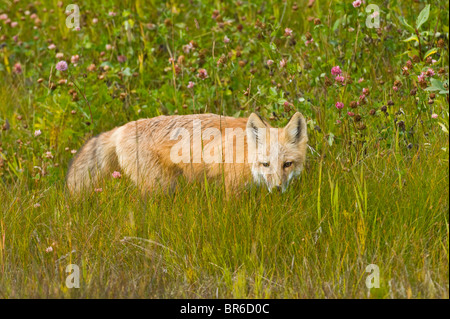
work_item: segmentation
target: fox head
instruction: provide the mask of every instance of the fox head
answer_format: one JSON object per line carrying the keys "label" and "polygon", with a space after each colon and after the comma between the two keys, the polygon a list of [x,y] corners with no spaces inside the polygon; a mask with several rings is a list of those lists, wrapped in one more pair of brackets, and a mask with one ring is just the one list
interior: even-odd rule
{"label": "fox head", "polygon": [[303,168],[306,157],[307,140],[308,142],[306,121],[301,113],[297,112],[290,120],[288,124],[283,128],[273,128],[262,120],[263,119],[253,112],[248,119],[247,126],[247,140],[249,156],[249,160],[253,177],[256,183],[264,183],[270,192],[275,188],[283,192],[286,190],[292,178],[299,175]]}

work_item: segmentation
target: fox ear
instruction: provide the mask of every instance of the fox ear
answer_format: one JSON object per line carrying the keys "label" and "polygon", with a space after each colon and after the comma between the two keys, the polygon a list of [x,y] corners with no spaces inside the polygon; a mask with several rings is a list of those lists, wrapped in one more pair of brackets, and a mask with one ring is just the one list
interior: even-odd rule
{"label": "fox ear", "polygon": [[263,131],[258,129],[262,129],[267,128],[267,126],[261,117],[255,113],[252,113],[248,119],[247,124],[247,137],[253,141],[257,142],[260,138],[260,136],[259,136],[262,132]]}
{"label": "fox ear", "polygon": [[284,128],[285,134],[287,141],[293,144],[296,144],[300,142],[305,140],[305,138],[307,142],[307,127],[306,122],[302,114],[298,112],[296,112],[292,117],[289,122]]}

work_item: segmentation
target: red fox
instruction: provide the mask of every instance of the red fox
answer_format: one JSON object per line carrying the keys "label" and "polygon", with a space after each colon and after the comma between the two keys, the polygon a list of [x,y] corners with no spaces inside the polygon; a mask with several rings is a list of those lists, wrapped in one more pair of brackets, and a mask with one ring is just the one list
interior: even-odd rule
{"label": "red fox", "polygon": [[163,116],[133,121],[92,138],[83,145],[69,166],[67,177],[67,184],[71,193],[78,193],[84,189],[96,186],[101,180],[116,171],[122,172],[132,180],[145,192],[170,189],[176,186],[177,178],[182,176],[189,181],[222,180],[225,184],[226,191],[236,189],[252,182],[266,185],[269,191],[276,189],[284,192],[292,178],[300,174],[305,162],[308,137],[306,122],[301,113],[296,112],[284,128],[273,128],[254,112],[247,118],[237,118],[208,114]]}

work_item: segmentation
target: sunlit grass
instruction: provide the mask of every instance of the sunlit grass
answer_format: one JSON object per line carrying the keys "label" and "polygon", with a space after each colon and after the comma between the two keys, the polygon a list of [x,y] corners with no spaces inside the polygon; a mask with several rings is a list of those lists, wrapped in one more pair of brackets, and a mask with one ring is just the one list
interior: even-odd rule
{"label": "sunlit grass", "polygon": [[[7,13],[10,22],[0,21],[0,286],[0,298],[358,298],[449,298],[449,178],[448,94],[423,90],[434,80],[448,81],[448,2],[432,2],[430,18],[423,26],[420,47],[416,40],[404,41],[411,35],[399,16],[413,26],[424,2],[379,2],[383,26],[378,30],[366,28],[364,8],[354,8],[350,2],[317,0],[310,8],[300,2],[207,2],[177,1],[165,4],[157,1],[83,1],[81,30],[76,32],[66,29],[64,7],[52,0],[41,0],[41,5],[7,2],[0,4],[0,14]],[[64,183],[68,162],[87,138],[139,118],[168,114],[214,113],[242,117],[258,110],[273,126],[283,126],[297,109],[308,121],[309,148],[306,169],[283,195],[254,187],[243,188],[239,194],[226,195],[222,184],[190,184],[182,180],[174,192],[143,194],[127,177],[105,180],[101,192],[89,190],[81,196],[71,198]],[[66,282],[68,264],[77,264],[81,270],[80,289],[68,289]],[[380,287],[368,290],[366,267],[373,264],[380,268]],[[55,71],[56,53],[61,52],[68,63],[75,54],[80,55],[78,63],[70,63],[67,73]],[[343,86],[331,75],[331,67],[340,66],[347,81]],[[417,77],[431,67],[435,71],[422,88]],[[202,81],[197,74],[203,67],[209,76]],[[293,30],[291,38],[283,35],[287,26]],[[22,72],[14,72],[15,63],[21,64]],[[190,52],[183,47],[196,41]],[[281,59],[288,61],[286,67],[279,67]],[[344,104],[342,111],[336,108],[337,101]],[[41,23],[30,18],[36,12]],[[315,41],[305,45],[310,36]]]}

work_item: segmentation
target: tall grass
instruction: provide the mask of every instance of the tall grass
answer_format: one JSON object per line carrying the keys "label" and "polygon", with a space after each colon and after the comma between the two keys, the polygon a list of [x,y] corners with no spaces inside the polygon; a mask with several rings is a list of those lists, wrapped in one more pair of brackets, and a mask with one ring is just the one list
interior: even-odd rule
{"label": "tall grass", "polygon": [[[127,179],[106,183],[102,193],[92,193],[79,200],[70,199],[62,181],[33,190],[26,184],[18,183],[7,189],[3,184],[0,197],[2,204],[1,289],[1,297],[78,297],[291,298],[351,298],[355,297],[398,298],[448,298],[448,163],[441,158],[439,148],[419,151],[397,163],[395,151],[382,155],[375,152],[346,170],[331,156],[320,160],[311,155],[308,167],[300,179],[285,194],[273,194],[257,189],[245,189],[236,198],[228,199],[220,186],[181,184],[174,193],[143,197]],[[82,274],[80,290],[65,288],[66,266],[73,263],[80,266]],[[366,289],[366,268],[370,263],[380,267],[380,289]],[[402,171],[402,178],[399,184],[398,170]],[[46,248],[52,246],[54,251],[46,253]],[[40,207],[34,208],[33,203],[41,203]],[[316,211],[320,201],[320,212]]]}
{"label": "tall grass", "polygon": [[[20,23],[15,29],[2,20],[4,35],[0,60],[0,298],[442,298],[449,298],[449,185],[448,94],[432,94],[420,86],[417,76],[431,67],[442,85],[448,77],[448,2],[432,1],[430,19],[421,29],[429,32],[418,41],[403,41],[410,36],[400,16],[413,25],[425,2],[378,2],[382,11],[382,29],[366,29],[364,8],[355,8],[348,2],[319,0],[311,8],[292,2],[202,2],[86,1],[81,9],[84,21],[80,33],[64,28],[64,9],[54,1],[41,0],[41,5],[1,3],[0,11]],[[223,184],[188,183],[182,179],[174,192],[143,195],[128,178],[105,180],[101,192],[90,190],[80,197],[70,197],[64,182],[67,165],[76,150],[88,137],[135,119],[163,114],[184,114],[208,112],[245,117],[257,110],[275,126],[284,125],[296,109],[308,119],[309,144],[307,165],[300,178],[292,183],[285,193],[268,193],[264,188],[248,187],[232,197],[224,193]],[[62,51],[67,62],[73,54],[81,55],[78,64],[70,63],[68,73],[54,71],[55,53]],[[66,287],[67,265],[79,265],[81,272],[80,289]],[[380,288],[367,288],[368,265],[379,266]],[[351,81],[341,85],[331,77],[330,68],[339,65]],[[21,20],[27,8],[42,20],[36,29],[28,16]],[[358,100],[364,87],[371,90],[356,108],[349,108],[350,102]],[[198,47],[188,54],[182,48],[193,39]],[[203,81],[196,76],[199,68],[207,69],[209,77]],[[408,75],[401,72],[408,60],[416,60]],[[286,26],[295,30],[292,38],[284,36]],[[428,52],[435,62],[419,59]],[[345,109],[337,110],[334,103],[343,101]],[[278,67],[282,58],[288,59],[286,68]],[[119,54],[127,56],[126,62],[117,62]],[[47,48],[50,42],[58,46],[55,52]],[[189,81],[195,81],[194,89],[186,88]],[[304,44],[311,34],[315,42]],[[111,44],[115,49],[106,51],[105,44]],[[223,41],[225,34],[232,40],[228,44]],[[13,67],[20,61],[22,72]],[[362,119],[346,114],[351,110]],[[273,66],[266,65],[269,58],[275,61]],[[86,70],[94,62],[96,71]],[[62,79],[69,79],[68,83],[55,84]]]}

